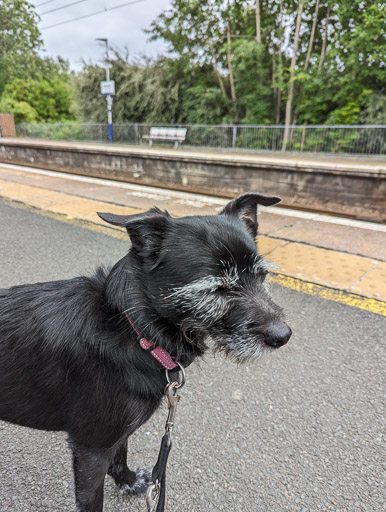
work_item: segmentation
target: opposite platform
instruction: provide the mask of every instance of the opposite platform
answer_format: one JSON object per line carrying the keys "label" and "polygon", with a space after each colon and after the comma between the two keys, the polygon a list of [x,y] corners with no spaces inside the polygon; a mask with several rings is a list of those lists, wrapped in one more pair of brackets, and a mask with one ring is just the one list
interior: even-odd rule
{"label": "opposite platform", "polygon": [[259,152],[231,151],[186,148],[178,150],[140,146],[114,145],[79,142],[64,142],[38,139],[4,138],[0,140],[0,161],[99,178],[114,179],[120,181],[226,197],[232,197],[249,190],[258,190],[262,193],[279,195],[283,197],[285,205],[297,208],[305,208],[382,222],[386,217],[386,164],[381,158],[372,158],[335,156],[273,155]]}

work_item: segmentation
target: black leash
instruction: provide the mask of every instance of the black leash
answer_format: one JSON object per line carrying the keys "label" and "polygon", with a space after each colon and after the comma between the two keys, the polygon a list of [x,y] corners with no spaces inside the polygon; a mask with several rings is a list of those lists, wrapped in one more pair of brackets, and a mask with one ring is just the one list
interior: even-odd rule
{"label": "black leash", "polygon": [[165,433],[162,439],[158,458],[152,472],[152,477],[153,483],[149,485],[147,492],[146,501],[148,512],[164,512],[166,493],[166,471],[167,463],[172,444],[172,434],[177,405],[181,397],[177,394],[178,390],[182,388],[185,383],[185,372],[183,367],[178,363],[180,369],[179,380],[171,382],[169,376],[168,370],[166,370],[168,385],[166,386],[165,393],[168,398],[168,404],[169,412],[165,427]]}

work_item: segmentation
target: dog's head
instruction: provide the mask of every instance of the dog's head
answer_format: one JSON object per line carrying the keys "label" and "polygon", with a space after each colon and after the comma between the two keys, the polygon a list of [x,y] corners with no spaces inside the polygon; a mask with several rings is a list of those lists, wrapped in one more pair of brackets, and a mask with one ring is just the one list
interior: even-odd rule
{"label": "dog's head", "polygon": [[132,242],[131,255],[134,259],[143,292],[152,311],[167,323],[177,326],[186,336],[191,344],[196,338],[209,337],[215,342],[216,348],[232,355],[241,360],[260,355],[285,344],[291,336],[291,330],[286,323],[282,309],[273,302],[266,288],[267,264],[258,254],[255,239],[257,232],[257,204],[268,206],[278,203],[281,198],[251,193],[247,193],[231,201],[219,215],[176,218],[155,208],[139,215],[123,216],[104,213],[98,215],[104,220],[112,224],[126,227]]}

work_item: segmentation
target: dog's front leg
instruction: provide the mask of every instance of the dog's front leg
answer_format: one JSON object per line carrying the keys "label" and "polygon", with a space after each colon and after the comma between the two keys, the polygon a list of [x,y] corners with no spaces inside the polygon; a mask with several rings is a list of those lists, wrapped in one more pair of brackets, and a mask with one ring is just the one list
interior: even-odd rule
{"label": "dog's front leg", "polygon": [[103,502],[104,480],[114,454],[114,449],[106,449],[90,448],[71,440],[71,445],[73,453],[73,462],[75,482],[76,508],[76,512],[103,512]]}
{"label": "dog's front leg", "polygon": [[151,477],[151,469],[141,469],[134,471],[130,470],[127,465],[127,438],[118,448],[116,452],[112,463],[109,468],[108,473],[114,480],[116,484],[121,490],[130,495],[138,495],[146,493],[147,487],[152,480]]}

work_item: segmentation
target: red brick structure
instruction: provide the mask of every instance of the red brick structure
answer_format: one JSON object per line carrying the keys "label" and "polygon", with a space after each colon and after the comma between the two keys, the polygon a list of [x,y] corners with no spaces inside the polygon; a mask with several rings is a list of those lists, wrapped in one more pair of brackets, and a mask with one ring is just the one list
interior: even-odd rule
{"label": "red brick structure", "polygon": [[16,135],[15,125],[14,120],[14,116],[13,114],[5,113],[0,113],[0,136],[5,137],[15,137]]}

